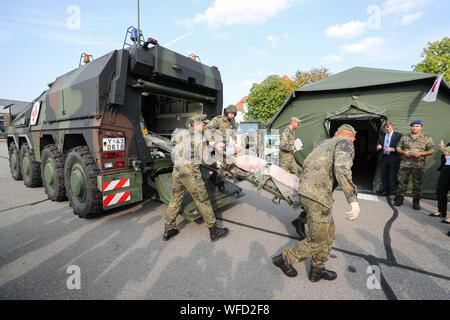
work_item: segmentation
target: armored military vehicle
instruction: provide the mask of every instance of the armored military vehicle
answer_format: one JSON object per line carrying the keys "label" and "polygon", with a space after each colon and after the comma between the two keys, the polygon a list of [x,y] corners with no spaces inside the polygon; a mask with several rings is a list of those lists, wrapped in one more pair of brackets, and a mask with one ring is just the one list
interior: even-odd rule
{"label": "armored military vehicle", "polygon": [[[137,29],[131,28],[132,43],[120,50],[116,50],[85,64],[59,77],[14,120],[7,133],[11,174],[14,180],[22,179],[28,188],[43,186],[49,199],[55,201],[69,200],[74,212],[80,217],[87,218],[96,216],[107,210],[138,202],[147,197],[155,196],[165,203],[169,202],[172,186],[171,175],[173,164],[164,145],[175,129],[185,127],[188,118],[197,113],[207,114],[210,118],[221,113],[223,94],[221,76],[217,67],[206,66],[193,58],[187,57],[161,46],[153,39],[142,41],[136,37]],[[243,195],[242,189],[226,181],[225,193],[221,193],[210,181],[211,170],[203,167],[202,172],[214,209],[223,206]],[[190,195],[185,195],[183,217],[192,220],[200,217]]]}

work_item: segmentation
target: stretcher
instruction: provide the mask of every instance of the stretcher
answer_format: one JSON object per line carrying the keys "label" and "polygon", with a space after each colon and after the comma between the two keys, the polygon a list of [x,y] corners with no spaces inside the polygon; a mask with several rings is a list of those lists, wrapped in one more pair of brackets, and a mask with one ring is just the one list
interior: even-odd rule
{"label": "stretcher", "polygon": [[[257,192],[265,191],[269,192],[273,197],[272,201],[278,205],[283,200],[295,209],[301,205],[297,190],[299,185],[299,178],[283,169],[260,158],[249,154],[239,154],[233,158],[233,166],[214,165],[209,165],[203,164],[201,170],[209,196],[214,208],[218,198],[228,201],[234,197],[235,199],[244,195],[240,188],[229,182],[226,182],[226,195],[217,192],[212,179],[216,175],[233,179],[235,181],[247,181],[256,187]],[[151,132],[144,136],[147,146],[153,154],[163,153],[166,158],[170,159],[170,155],[173,149],[173,146],[168,138]],[[160,197],[163,202],[169,203],[170,198],[166,195],[170,194],[169,190],[171,186],[171,177],[168,173],[166,178],[164,175],[159,176],[161,181],[155,181],[159,190],[166,190],[159,193],[167,196]],[[199,215],[194,204],[192,203],[186,207],[183,216],[189,220],[195,220]],[[185,199],[187,204],[190,201]]]}

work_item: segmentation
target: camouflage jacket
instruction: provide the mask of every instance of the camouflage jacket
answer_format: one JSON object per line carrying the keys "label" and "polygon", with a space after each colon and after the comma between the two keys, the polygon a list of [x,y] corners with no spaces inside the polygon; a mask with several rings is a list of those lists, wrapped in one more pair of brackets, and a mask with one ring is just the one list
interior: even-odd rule
{"label": "camouflage jacket", "polygon": [[333,198],[332,194],[335,186],[340,185],[349,203],[357,201],[357,189],[352,180],[352,173],[351,169],[355,152],[353,144],[351,140],[343,138],[332,138],[321,142],[306,158],[303,164],[303,172],[300,178],[299,189],[298,193],[331,209],[333,202]]}
{"label": "camouflage jacket", "polygon": [[[230,122],[225,115],[219,115],[212,119],[208,125],[207,124],[207,129],[216,129],[216,133],[214,136],[214,141],[218,142],[220,141],[225,143],[226,135],[227,130],[236,130],[237,126],[235,121],[233,118]],[[233,140],[236,141],[236,137],[237,136],[233,135]]]}
{"label": "camouflage jacket", "polygon": [[[422,133],[416,137],[413,137],[412,134],[403,135],[398,144],[397,148],[404,151],[408,151],[413,153],[429,151],[434,151],[433,149],[435,145],[431,137]],[[402,154],[402,159],[400,165],[401,167],[418,168],[425,168],[425,157],[416,158],[414,157],[407,157]]]}
{"label": "camouflage jacket", "polygon": [[293,130],[292,132],[288,126],[283,132],[281,137],[280,144],[280,149],[281,151],[293,153],[295,149],[295,134]]}
{"label": "camouflage jacket", "polygon": [[207,154],[207,143],[205,137],[201,132],[197,132],[192,128],[188,129],[184,129],[180,130],[173,134],[171,141],[171,143],[174,147],[172,153],[172,158],[175,167],[179,166],[192,165],[199,165],[203,163],[205,159],[205,155]]}

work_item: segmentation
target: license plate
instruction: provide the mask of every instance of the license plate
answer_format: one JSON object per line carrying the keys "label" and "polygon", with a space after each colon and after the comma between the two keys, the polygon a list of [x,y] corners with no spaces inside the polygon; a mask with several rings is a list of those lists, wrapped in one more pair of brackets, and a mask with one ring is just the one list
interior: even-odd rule
{"label": "license plate", "polygon": [[125,150],[125,138],[104,138],[103,141],[103,151],[121,151]]}

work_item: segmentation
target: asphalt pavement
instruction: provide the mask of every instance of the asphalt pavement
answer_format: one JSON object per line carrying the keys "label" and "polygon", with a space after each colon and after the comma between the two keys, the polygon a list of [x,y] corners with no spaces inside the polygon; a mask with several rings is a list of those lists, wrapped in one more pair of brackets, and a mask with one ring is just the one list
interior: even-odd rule
{"label": "asphalt pavement", "polygon": [[[162,239],[166,205],[153,200],[109,212],[98,218],[86,220],[75,216],[67,201],[58,203],[47,200],[43,188],[28,189],[21,181],[15,181],[10,177],[6,144],[0,140],[0,299],[231,299],[235,300],[264,299],[450,299],[450,238],[446,235],[450,227],[441,223],[441,219],[429,217],[429,213],[436,211],[436,201],[422,200],[422,211],[413,211],[410,197],[401,208],[392,207],[393,200],[364,194],[360,195],[361,214],[357,222],[348,222],[343,215],[350,208],[342,192],[336,190],[333,211],[336,228],[336,237],[327,267],[338,272],[336,281],[312,283],[307,278],[309,261],[296,265],[299,275],[295,278],[288,278],[272,265],[271,258],[287,247],[297,243],[295,231],[290,222],[299,214],[285,204],[275,205],[268,193],[258,194],[253,186],[245,182],[239,183],[247,195],[216,212],[220,224],[232,230],[227,238],[211,244],[208,231],[201,221],[189,223],[178,217],[180,234],[166,243]],[[66,273],[69,265],[79,269],[81,289],[69,289],[74,273]]]}

